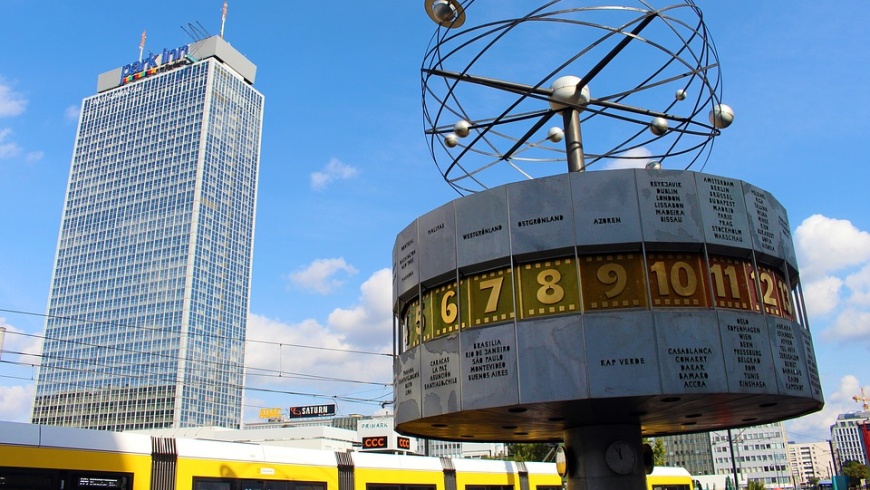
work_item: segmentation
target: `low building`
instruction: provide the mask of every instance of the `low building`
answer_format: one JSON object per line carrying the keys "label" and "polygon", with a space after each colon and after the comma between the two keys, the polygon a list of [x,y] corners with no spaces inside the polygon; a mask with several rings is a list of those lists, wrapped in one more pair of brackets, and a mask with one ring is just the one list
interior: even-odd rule
{"label": "low building", "polygon": [[793,480],[798,488],[810,488],[816,482],[832,478],[834,466],[831,447],[828,441],[822,442],[800,443],[788,443],[788,454]]}

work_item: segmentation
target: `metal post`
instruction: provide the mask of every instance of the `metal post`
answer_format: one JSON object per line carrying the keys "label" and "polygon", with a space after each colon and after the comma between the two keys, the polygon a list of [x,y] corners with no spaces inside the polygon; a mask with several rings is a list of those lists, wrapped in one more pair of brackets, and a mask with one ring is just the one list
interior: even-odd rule
{"label": "metal post", "polygon": [[562,112],[564,123],[564,129],[568,170],[570,172],[580,172],[585,170],[584,155],[580,125],[579,113],[576,109],[570,108],[566,108]]}
{"label": "metal post", "polygon": [[734,476],[734,480],[735,490],[739,490],[739,484],[738,473],[736,463],[736,456],[733,444],[731,429],[728,429],[727,432],[729,444],[730,452],[731,452],[732,470]]}

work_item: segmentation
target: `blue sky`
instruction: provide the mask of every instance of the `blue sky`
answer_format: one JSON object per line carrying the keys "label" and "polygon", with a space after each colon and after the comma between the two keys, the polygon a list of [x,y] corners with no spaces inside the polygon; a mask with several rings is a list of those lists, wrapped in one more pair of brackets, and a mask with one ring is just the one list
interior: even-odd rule
{"label": "blue sky", "polygon": [[[403,0],[378,4],[329,1],[303,6],[297,2],[230,2],[225,38],[259,67],[255,87],[266,96],[249,331],[249,339],[282,343],[249,342],[248,366],[282,372],[282,377],[249,377],[246,398],[246,420],[253,420],[259,408],[327,403],[336,395],[339,413],[373,413],[392,395],[389,357],[347,351],[391,352],[391,252],[396,234],[418,216],[458,196],[443,182],[427,151],[421,112],[420,66],[435,25],[426,17],[422,0]],[[866,87],[870,63],[864,26],[870,23],[870,4],[862,0],[837,2],[836,8],[816,1],[766,2],[698,0],[720,55],[725,102],[735,109],[735,122],[717,141],[705,172],[741,179],[771,192],[789,211],[827,405],[822,412],[786,423],[791,440],[829,439],[828,427],[838,414],[862,408],[851,398],[870,383],[870,210],[866,189],[870,171],[863,147],[870,94]],[[146,52],[191,41],[179,26],[198,21],[213,34],[219,31],[222,0],[45,2],[26,0],[0,0],[0,324],[8,328],[2,361],[31,362],[40,345],[36,336],[41,333],[80,100],[94,93],[98,74],[137,60],[141,30],[147,29]],[[28,420],[33,391],[33,369],[5,362],[0,363],[0,420]],[[507,7],[520,1],[479,0],[473,8]],[[312,380],[311,376],[368,382],[360,383]],[[371,400],[359,405],[348,398]]]}

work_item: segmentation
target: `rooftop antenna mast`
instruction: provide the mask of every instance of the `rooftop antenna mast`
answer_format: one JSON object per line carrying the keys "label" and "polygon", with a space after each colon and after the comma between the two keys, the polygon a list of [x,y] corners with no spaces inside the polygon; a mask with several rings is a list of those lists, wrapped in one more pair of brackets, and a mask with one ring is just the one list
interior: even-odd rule
{"label": "rooftop antenna mast", "polygon": [[220,34],[220,38],[223,39],[224,35],[224,30],[227,12],[227,0],[224,0],[222,11],[221,23]]}
{"label": "rooftop antenna mast", "polygon": [[143,30],[141,37],[141,39],[139,49],[139,61],[141,61],[143,57],[144,48],[146,40],[146,30]]}

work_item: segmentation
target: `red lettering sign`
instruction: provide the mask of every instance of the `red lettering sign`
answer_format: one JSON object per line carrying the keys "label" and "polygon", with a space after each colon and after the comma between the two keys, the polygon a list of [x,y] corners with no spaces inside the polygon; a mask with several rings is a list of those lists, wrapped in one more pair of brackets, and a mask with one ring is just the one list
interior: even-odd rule
{"label": "red lettering sign", "polygon": [[362,442],[363,448],[370,449],[383,448],[387,447],[387,436],[378,436],[376,437],[363,437]]}

